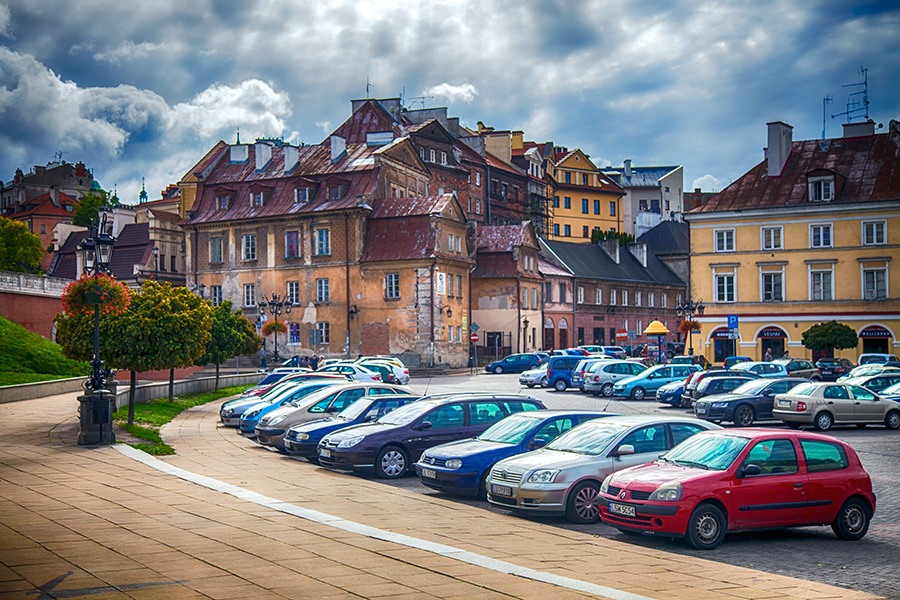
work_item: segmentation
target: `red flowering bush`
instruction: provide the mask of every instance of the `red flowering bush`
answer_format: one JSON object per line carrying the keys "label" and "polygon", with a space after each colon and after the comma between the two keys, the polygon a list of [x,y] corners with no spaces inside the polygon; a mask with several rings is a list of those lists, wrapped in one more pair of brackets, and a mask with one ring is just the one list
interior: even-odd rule
{"label": "red flowering bush", "polygon": [[125,284],[116,280],[107,274],[90,275],[86,274],[77,280],[69,283],[63,292],[62,299],[64,313],[69,315],[88,314],[93,314],[95,305],[99,304],[101,314],[108,315],[124,314],[131,302],[131,292]]}
{"label": "red flowering bush", "polygon": [[267,337],[276,331],[280,333],[286,333],[287,329],[286,325],[282,322],[278,321],[268,321],[263,325],[262,330],[263,335]]}
{"label": "red flowering bush", "polygon": [[680,323],[678,328],[680,332],[687,334],[693,331],[697,331],[701,330],[701,324],[695,320],[685,319]]}

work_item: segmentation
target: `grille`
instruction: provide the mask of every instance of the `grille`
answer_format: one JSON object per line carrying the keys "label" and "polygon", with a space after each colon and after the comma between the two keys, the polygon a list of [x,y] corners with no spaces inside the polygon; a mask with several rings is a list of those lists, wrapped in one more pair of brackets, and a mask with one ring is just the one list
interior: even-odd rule
{"label": "grille", "polygon": [[524,474],[521,473],[510,472],[502,469],[498,470],[496,469],[491,472],[490,478],[492,482],[507,484],[518,485],[521,481]]}
{"label": "grille", "polygon": [[621,488],[610,485],[607,489],[607,494],[614,496],[618,496],[621,491]]}
{"label": "grille", "polygon": [[628,517],[607,511],[604,514],[604,519],[615,522],[622,522],[620,523],[636,526],[652,526],[651,516],[638,515],[634,517]]}
{"label": "grille", "polygon": [[424,456],[420,461],[425,464],[437,466],[444,467],[446,463],[446,459],[439,459],[432,457],[428,456]]}
{"label": "grille", "polygon": [[[636,500],[648,500],[652,492],[644,491],[639,491],[631,490],[629,493],[631,499]],[[622,488],[617,487],[609,485],[606,494],[618,497],[622,490]]]}

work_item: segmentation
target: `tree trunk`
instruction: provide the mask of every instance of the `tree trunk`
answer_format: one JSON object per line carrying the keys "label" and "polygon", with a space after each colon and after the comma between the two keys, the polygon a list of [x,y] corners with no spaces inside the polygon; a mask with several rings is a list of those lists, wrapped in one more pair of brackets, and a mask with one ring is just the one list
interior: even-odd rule
{"label": "tree trunk", "polygon": [[215,385],[215,391],[219,391],[219,367],[220,367],[219,363],[216,363]]}
{"label": "tree trunk", "polygon": [[170,368],[169,380],[168,397],[169,402],[174,402],[174,368]]}
{"label": "tree trunk", "polygon": [[128,417],[128,425],[134,425],[134,420],[135,396],[136,394],[136,372],[132,369],[130,372],[129,402]]}

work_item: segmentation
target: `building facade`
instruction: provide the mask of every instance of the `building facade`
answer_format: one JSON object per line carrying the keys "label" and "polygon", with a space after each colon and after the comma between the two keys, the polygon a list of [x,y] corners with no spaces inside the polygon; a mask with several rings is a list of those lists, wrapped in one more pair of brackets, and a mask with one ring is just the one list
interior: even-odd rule
{"label": "building facade", "polygon": [[604,173],[624,189],[624,197],[622,203],[622,231],[638,237],[661,222],[684,212],[683,166],[665,166],[633,167],[629,158],[621,168],[611,167],[603,169]]}
{"label": "building facade", "polygon": [[580,150],[567,151],[563,148],[558,148],[550,165],[549,172],[553,180],[554,194],[552,202],[552,225],[546,235],[546,239],[586,243],[591,243],[592,231],[622,231],[621,202],[624,192],[622,188],[598,170],[586,155]]}

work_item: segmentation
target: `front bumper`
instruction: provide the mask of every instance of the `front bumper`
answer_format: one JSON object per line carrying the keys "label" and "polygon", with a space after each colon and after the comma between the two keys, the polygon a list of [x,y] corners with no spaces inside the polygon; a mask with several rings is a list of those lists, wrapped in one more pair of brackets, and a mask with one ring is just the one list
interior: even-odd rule
{"label": "front bumper", "polygon": [[[486,484],[488,501],[496,507],[531,514],[560,515],[565,513],[565,503],[569,486],[561,484],[527,484],[521,487],[517,485],[489,479]],[[508,495],[495,492],[504,487],[508,488],[511,493]]]}
{"label": "front bumper", "polygon": [[733,407],[715,407],[710,403],[706,403],[698,402],[694,407],[694,417],[707,420],[724,420],[733,421]]}
{"label": "front bumper", "polygon": [[[677,503],[659,503],[639,502],[632,500],[621,500],[616,496],[600,493],[598,503],[601,520],[606,524],[622,530],[634,531],[651,535],[657,534],[669,537],[684,537],[691,511],[680,507]],[[621,514],[633,510],[633,514]],[[619,510],[613,513],[613,508]]]}
{"label": "front bumper", "polygon": [[317,451],[318,441],[300,441],[283,438],[284,448],[288,454],[305,458],[317,458]]}
{"label": "front bumper", "polygon": [[[478,492],[481,472],[473,471],[450,470],[433,465],[418,463],[413,464],[416,474],[423,485],[440,491],[469,496],[476,496]],[[423,472],[429,472],[429,476],[424,476]]]}
{"label": "front bumper", "polygon": [[227,417],[220,414],[220,420],[223,425],[229,427],[238,427],[240,424],[240,416],[233,416]]}
{"label": "front bumper", "polygon": [[261,427],[256,426],[255,431],[257,442],[263,445],[284,448],[284,436],[287,430],[283,429],[265,427]]}
{"label": "front bumper", "polygon": [[[370,471],[374,470],[375,452],[362,449],[340,449],[333,447],[329,447],[323,448],[321,444],[317,448],[318,461],[320,465],[331,469],[347,471],[350,470],[363,470]],[[331,455],[323,455],[323,450],[328,452]]]}

